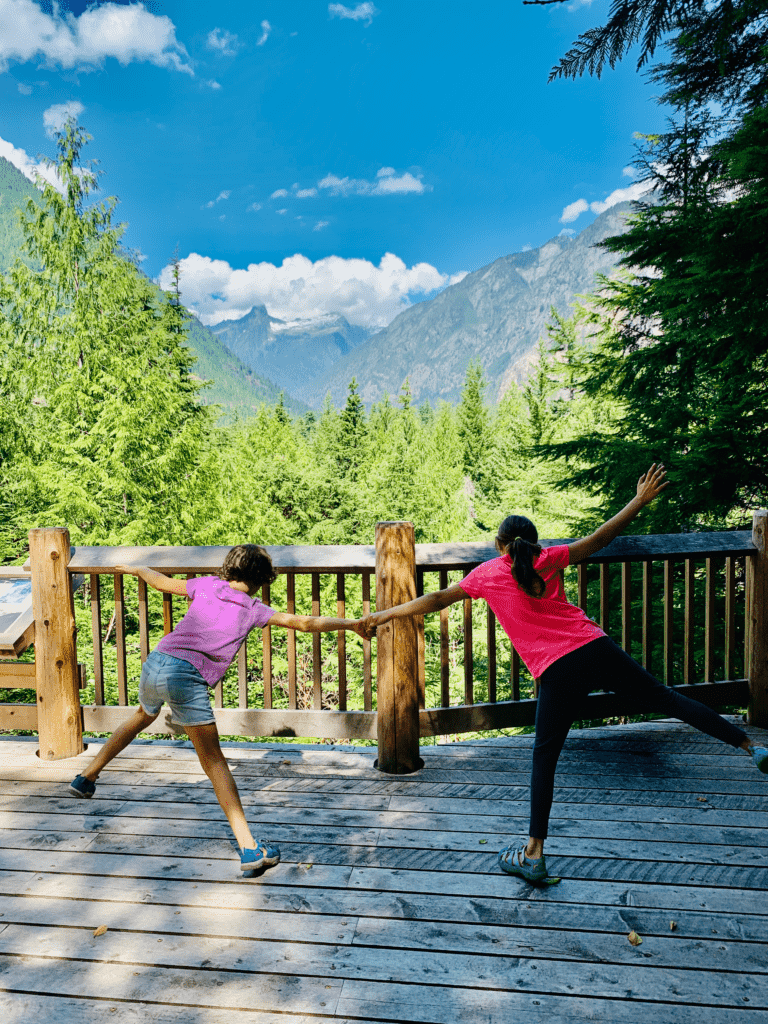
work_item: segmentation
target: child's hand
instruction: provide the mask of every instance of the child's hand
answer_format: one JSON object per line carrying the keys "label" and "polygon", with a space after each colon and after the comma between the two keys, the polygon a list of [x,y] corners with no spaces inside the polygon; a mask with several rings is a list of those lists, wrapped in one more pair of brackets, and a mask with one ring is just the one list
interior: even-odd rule
{"label": "child's hand", "polygon": [[364,639],[369,640],[373,638],[376,634],[377,625],[374,615],[370,614],[356,621],[354,629],[356,633]]}
{"label": "child's hand", "polygon": [[115,567],[115,572],[125,575],[139,576],[139,570],[143,567],[137,566],[130,566],[120,565]]}
{"label": "child's hand", "polygon": [[641,500],[644,505],[648,504],[657,497],[660,492],[668,485],[669,481],[665,481],[666,472],[662,463],[658,467],[654,463],[650,469],[639,478],[637,486],[637,497]]}

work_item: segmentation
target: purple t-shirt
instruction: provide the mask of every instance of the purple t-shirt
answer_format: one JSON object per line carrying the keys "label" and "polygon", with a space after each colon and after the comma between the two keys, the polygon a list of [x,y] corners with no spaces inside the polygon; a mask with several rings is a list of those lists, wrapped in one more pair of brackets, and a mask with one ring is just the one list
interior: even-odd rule
{"label": "purple t-shirt", "polygon": [[253,628],[264,626],[274,614],[274,610],[259,600],[231,587],[217,576],[205,576],[186,581],[187,592],[192,601],[186,613],[172,632],[163,638],[155,648],[160,652],[186,661],[194,666],[210,686],[215,685],[224,675],[244,639]]}

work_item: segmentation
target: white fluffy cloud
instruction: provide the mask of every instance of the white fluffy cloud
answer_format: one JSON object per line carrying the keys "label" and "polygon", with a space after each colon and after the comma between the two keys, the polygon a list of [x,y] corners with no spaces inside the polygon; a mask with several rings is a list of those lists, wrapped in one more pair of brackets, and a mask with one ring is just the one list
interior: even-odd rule
{"label": "white fluffy cloud", "polygon": [[142,3],[126,5],[107,3],[97,7],[90,7],[78,16],[60,13],[57,3],[53,5],[53,14],[46,14],[34,0],[0,0],[0,71],[6,71],[11,60],[24,62],[42,57],[47,63],[67,68],[101,66],[105,58],[112,57],[124,65],[136,61],[148,61],[156,65],[193,74],[185,48],[176,38],[174,25],[170,18],[149,13]]}
{"label": "white fluffy cloud", "polygon": [[43,163],[34,160],[22,149],[15,147],[10,143],[0,138],[0,154],[27,177],[30,181],[37,183],[38,175],[60,190],[61,184],[54,170]]}
{"label": "white fluffy cloud", "polygon": [[341,3],[330,3],[328,7],[329,15],[343,19],[360,20],[365,21],[369,26],[374,16],[380,12],[370,0],[359,3],[353,8],[349,8]]}
{"label": "white fluffy cloud", "polygon": [[[377,266],[368,260],[329,256],[313,262],[300,253],[285,259],[280,266],[265,262],[250,265],[245,269],[235,269],[227,262],[192,253],[180,262],[182,292],[185,303],[208,325],[245,315],[255,305],[264,303],[271,315],[287,320],[311,317],[339,311],[353,324],[375,327],[385,326],[417,297],[421,298],[463,278],[464,272],[450,277],[425,262],[409,267],[397,256],[387,253]],[[158,280],[163,288],[171,287],[171,267],[165,267]]]}
{"label": "white fluffy cloud", "polygon": [[263,20],[261,23],[262,34],[255,45],[260,46],[265,44],[267,40],[272,29],[271,25],[267,20]]}
{"label": "white fluffy cloud", "polygon": [[570,223],[574,221],[584,212],[590,211],[596,214],[600,214],[617,204],[627,201],[637,201],[651,190],[652,186],[649,182],[636,182],[624,188],[616,189],[602,201],[595,201],[589,204],[583,197],[565,207],[560,218],[561,223]]}
{"label": "white fluffy cloud", "polygon": [[223,29],[217,27],[208,33],[207,42],[207,46],[211,49],[218,50],[221,54],[231,56],[235,54],[239,46],[237,35]]}
{"label": "white fluffy cloud", "polygon": [[329,174],[318,182],[318,189],[328,190],[332,195],[380,195],[414,193],[421,194],[432,189],[430,185],[425,185],[421,179],[421,175],[415,176],[408,171],[398,176],[393,168],[385,167],[378,170],[376,181],[371,181],[347,177],[341,178],[333,174]]}
{"label": "white fluffy cloud", "polygon": [[53,137],[57,131],[61,130],[70,118],[79,119],[80,115],[84,112],[85,108],[79,101],[70,101],[65,103],[55,104],[44,111],[43,117],[43,121],[46,133],[49,137]]}
{"label": "white fluffy cloud", "polygon": [[329,221],[319,220],[315,225],[312,230],[316,232],[322,230],[329,225]]}
{"label": "white fluffy cloud", "polygon": [[284,188],[280,188],[272,193],[270,197],[272,199],[280,198],[284,198],[289,195],[289,191]]}
{"label": "white fluffy cloud", "polygon": [[231,194],[231,190],[222,190],[218,195],[215,200],[210,200],[200,208],[204,209],[208,209],[212,208],[217,204],[222,201],[228,200]]}

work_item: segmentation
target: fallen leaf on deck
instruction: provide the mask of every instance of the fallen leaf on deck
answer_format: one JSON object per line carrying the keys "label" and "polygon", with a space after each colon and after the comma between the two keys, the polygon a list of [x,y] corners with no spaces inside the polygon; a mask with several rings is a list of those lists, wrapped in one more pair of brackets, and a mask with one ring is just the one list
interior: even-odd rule
{"label": "fallen leaf on deck", "polygon": [[290,765],[292,761],[288,760],[282,760],[281,763],[283,765]]}
{"label": "fallen leaf on deck", "polygon": [[479,842],[479,844],[487,844],[487,840],[485,839],[480,839]]}
{"label": "fallen leaf on deck", "polygon": [[700,802],[707,802],[708,797],[699,796],[695,799]]}
{"label": "fallen leaf on deck", "polygon": [[670,930],[674,932],[677,928],[677,923],[675,920],[671,920],[670,923]]}
{"label": "fallen leaf on deck", "polygon": [[633,930],[628,934],[628,941],[634,946],[639,946],[643,941],[641,937]]}
{"label": "fallen leaf on deck", "polygon": [[93,935],[94,937],[98,937],[106,933],[109,928],[105,925],[101,925],[94,930]]}

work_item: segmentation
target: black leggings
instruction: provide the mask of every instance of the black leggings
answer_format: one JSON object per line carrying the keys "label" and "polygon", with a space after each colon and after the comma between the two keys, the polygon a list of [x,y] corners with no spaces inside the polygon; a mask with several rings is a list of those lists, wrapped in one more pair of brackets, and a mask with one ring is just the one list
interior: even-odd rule
{"label": "black leggings", "polygon": [[735,747],[739,747],[747,737],[746,733],[701,703],[686,697],[660,682],[637,663],[607,636],[603,636],[559,658],[541,675],[536,714],[536,732],[532,762],[530,836],[542,839],[547,838],[549,817],[553,797],[555,772],[560,752],[573,721],[582,714],[584,697],[592,690],[603,689],[637,700],[644,711],[661,713],[681,720]]}

